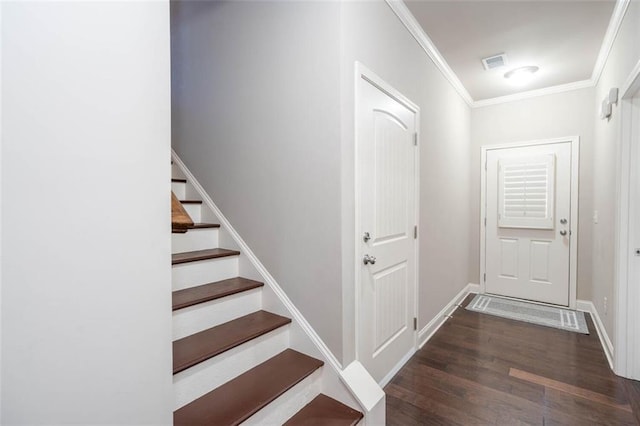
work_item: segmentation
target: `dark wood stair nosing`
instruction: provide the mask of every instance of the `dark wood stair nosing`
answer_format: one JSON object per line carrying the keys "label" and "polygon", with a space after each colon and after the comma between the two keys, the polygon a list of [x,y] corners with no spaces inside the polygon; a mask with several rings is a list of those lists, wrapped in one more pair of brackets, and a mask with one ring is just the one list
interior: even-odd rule
{"label": "dark wood stair nosing", "polygon": [[208,249],[177,253],[172,254],[172,265],[176,265],[199,261],[240,255],[240,252],[236,250],[231,250],[219,248],[214,249]]}
{"label": "dark wood stair nosing", "polygon": [[188,199],[186,200],[178,200],[183,204],[201,204],[204,202],[201,200]]}
{"label": "dark wood stair nosing", "polygon": [[237,425],[246,420],[304,380],[324,365],[324,362],[291,349],[286,350],[240,375],[174,412],[174,425],[216,424]]}
{"label": "dark wood stair nosing", "polygon": [[236,294],[262,287],[264,283],[240,277],[236,277],[228,279],[179,290],[172,292],[172,311],[176,311],[182,309]]}
{"label": "dark wood stair nosing", "polygon": [[220,224],[210,223],[204,223],[200,222],[202,223],[195,223],[192,225],[190,225],[185,228],[172,228],[172,233],[179,233],[181,234],[186,233],[190,230],[194,230],[215,229],[219,228],[222,226]]}
{"label": "dark wood stair nosing", "polygon": [[323,424],[335,426],[354,426],[364,417],[363,413],[348,406],[324,394],[319,394],[289,419],[285,422],[283,426],[319,425]]}
{"label": "dark wood stair nosing", "polygon": [[201,229],[216,228],[220,228],[221,225],[220,224],[210,223],[194,223],[194,224],[188,227],[187,229]]}
{"label": "dark wood stair nosing", "polygon": [[174,183],[186,183],[187,181],[187,179],[183,178],[171,178],[171,182]]}
{"label": "dark wood stair nosing", "polygon": [[173,374],[176,374],[227,351],[254,339],[291,323],[291,319],[265,311],[260,310],[177,340],[173,342]]}

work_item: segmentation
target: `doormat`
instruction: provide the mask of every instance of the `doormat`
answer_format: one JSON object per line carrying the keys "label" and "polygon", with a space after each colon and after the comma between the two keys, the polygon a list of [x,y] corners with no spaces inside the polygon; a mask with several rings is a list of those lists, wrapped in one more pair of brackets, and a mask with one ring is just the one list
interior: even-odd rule
{"label": "doormat", "polygon": [[535,304],[493,296],[483,295],[477,294],[467,306],[466,309],[469,310],[501,317],[560,329],[585,334],[589,334],[584,314],[583,312],[549,306]]}

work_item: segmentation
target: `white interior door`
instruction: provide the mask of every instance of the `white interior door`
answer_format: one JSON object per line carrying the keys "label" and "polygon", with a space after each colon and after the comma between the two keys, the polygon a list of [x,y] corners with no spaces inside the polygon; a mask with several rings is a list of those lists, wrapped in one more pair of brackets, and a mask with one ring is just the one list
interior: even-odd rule
{"label": "white interior door", "polygon": [[572,145],[571,141],[510,148],[488,149],[486,155],[486,169],[485,292],[500,295],[565,306],[569,306],[570,260],[570,246],[577,236],[571,234]]}
{"label": "white interior door", "polygon": [[[360,279],[358,299],[358,336],[357,357],[378,383],[384,382],[394,370],[415,349],[415,332],[414,328],[416,276],[416,242],[414,234],[416,223],[416,147],[413,142],[416,135],[417,111],[398,97],[361,78],[359,82],[357,105],[358,115],[357,120],[358,132],[356,153],[358,173],[357,195],[359,206],[357,255],[358,269]],[[363,258],[369,256],[376,260],[365,264]]]}

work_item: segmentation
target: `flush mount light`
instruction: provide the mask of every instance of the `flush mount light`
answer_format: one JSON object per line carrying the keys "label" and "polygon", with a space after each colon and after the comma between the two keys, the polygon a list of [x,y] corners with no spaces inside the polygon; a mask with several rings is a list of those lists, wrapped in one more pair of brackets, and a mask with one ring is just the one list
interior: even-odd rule
{"label": "flush mount light", "polygon": [[533,74],[539,70],[539,67],[535,66],[524,66],[511,70],[504,74],[504,76],[511,83],[518,86],[523,85],[529,82],[533,78]]}

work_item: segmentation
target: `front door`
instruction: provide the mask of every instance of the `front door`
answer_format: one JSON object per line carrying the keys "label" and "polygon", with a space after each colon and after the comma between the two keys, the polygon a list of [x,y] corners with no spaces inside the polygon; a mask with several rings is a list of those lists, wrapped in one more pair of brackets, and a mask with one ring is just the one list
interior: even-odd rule
{"label": "front door", "polygon": [[417,108],[393,92],[360,78],[358,90],[357,145],[359,216],[357,255],[360,280],[358,299],[359,312],[358,325],[358,358],[377,382],[382,383],[415,348],[415,333],[414,329],[416,278],[416,240],[413,232],[416,222],[416,176],[417,158],[416,139]]}
{"label": "front door", "polygon": [[565,142],[499,149],[488,149],[486,156],[486,223],[485,292],[494,294],[565,306],[569,306],[570,245],[575,242],[575,236],[571,234],[571,191],[572,143]]}

